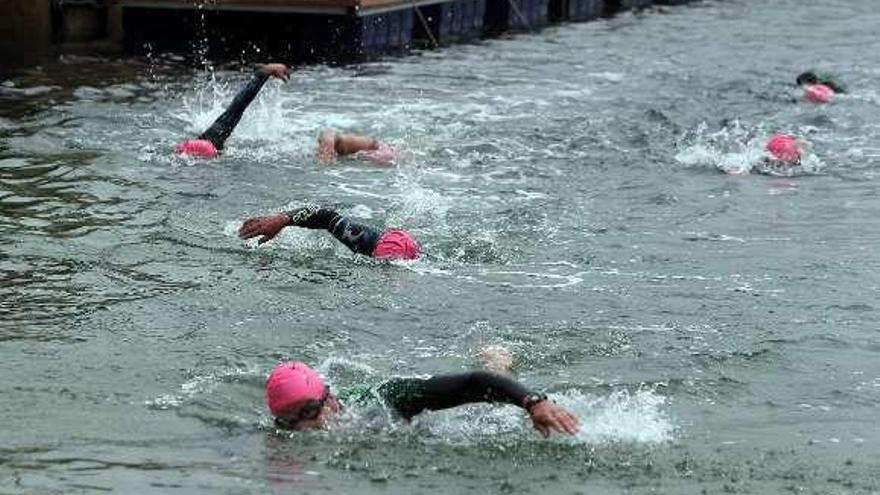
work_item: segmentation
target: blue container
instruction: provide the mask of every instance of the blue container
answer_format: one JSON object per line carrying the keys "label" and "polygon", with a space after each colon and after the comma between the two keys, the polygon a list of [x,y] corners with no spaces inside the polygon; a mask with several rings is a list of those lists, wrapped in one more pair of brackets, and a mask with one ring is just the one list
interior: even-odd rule
{"label": "blue container", "polygon": [[620,4],[619,11],[627,11],[651,7],[653,4],[653,0],[620,0]]}
{"label": "blue container", "polygon": [[374,55],[401,50],[409,47],[411,40],[413,24],[413,12],[411,8],[371,15],[367,15],[359,19],[357,26],[360,52],[365,55]]}
{"label": "blue container", "polygon": [[[518,30],[526,29],[531,30],[544,26],[549,23],[549,0],[487,0],[484,22],[488,30],[494,32],[503,31],[511,29]],[[516,4],[516,9],[510,4]]]}
{"label": "blue container", "polygon": [[390,13],[387,18],[387,40],[386,45],[389,47],[400,47],[401,45],[400,41],[402,33],[400,32],[403,24],[400,15],[396,13]]}
{"label": "blue container", "polygon": [[412,43],[412,36],[414,27],[415,17],[414,12],[410,9],[401,13],[402,24],[400,32],[401,34],[399,47],[404,48],[409,48]]}
{"label": "blue container", "polygon": [[568,6],[566,18],[572,21],[587,21],[595,19],[603,15],[604,7],[604,0],[568,0]]}
{"label": "blue container", "polygon": [[482,35],[486,0],[458,0],[432,6],[422,7],[423,14],[427,18],[433,33],[438,42],[443,44],[453,42],[477,38]]}

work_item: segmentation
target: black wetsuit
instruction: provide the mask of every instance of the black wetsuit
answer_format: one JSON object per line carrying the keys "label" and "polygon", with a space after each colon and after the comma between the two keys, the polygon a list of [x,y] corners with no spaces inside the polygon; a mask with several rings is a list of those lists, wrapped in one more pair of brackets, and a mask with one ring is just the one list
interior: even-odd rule
{"label": "black wetsuit", "polygon": [[219,116],[209,128],[199,136],[199,139],[207,140],[211,142],[218,151],[223,149],[225,142],[231,134],[240,121],[244,112],[256,97],[270,76],[258,71],[248,83],[245,87],[240,90],[222,115]]}
{"label": "black wetsuit", "polygon": [[321,229],[329,231],[334,237],[355,253],[371,256],[383,232],[373,227],[353,222],[332,209],[311,205],[292,210],[284,213],[291,219],[288,225],[310,229]]}
{"label": "black wetsuit", "polygon": [[363,386],[352,386],[340,392],[339,397],[344,402],[354,401],[363,404],[378,396],[387,407],[402,417],[408,420],[426,410],[438,410],[450,408],[465,404],[480,402],[507,403],[523,407],[527,397],[535,394],[511,377],[486,371],[474,371],[462,373],[438,375],[430,378],[393,378],[374,388]]}
{"label": "black wetsuit", "polygon": [[819,73],[812,71],[808,71],[799,75],[796,80],[798,85],[813,84],[821,84],[826,86],[833,90],[836,93],[846,93],[846,86],[838,80],[838,79],[835,75],[828,73]]}

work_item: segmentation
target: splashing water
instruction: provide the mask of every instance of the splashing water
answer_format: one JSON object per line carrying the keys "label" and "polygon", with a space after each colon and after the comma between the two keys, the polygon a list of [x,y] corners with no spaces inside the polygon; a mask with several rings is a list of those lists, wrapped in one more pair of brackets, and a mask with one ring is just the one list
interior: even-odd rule
{"label": "splashing water", "polygon": [[[237,139],[271,141],[274,145],[282,144],[288,128],[284,113],[285,99],[280,85],[271,80],[266,83],[255,101],[244,114],[240,123],[235,129],[232,139]],[[181,110],[174,115],[187,123],[187,131],[197,135],[207,129],[226,108],[244,83],[236,78],[220,83],[215,72],[211,72],[209,78],[197,85],[192,95],[183,96]]]}
{"label": "splashing water", "polygon": [[[631,392],[627,390],[617,390],[608,395],[593,395],[574,390],[551,394],[552,399],[573,413],[580,420],[580,431],[573,437],[562,435],[554,436],[557,442],[598,445],[617,443],[634,443],[657,444],[673,440],[675,427],[663,410],[666,398],[647,388]],[[531,424],[519,409],[512,407],[503,407],[488,405],[475,405],[422,415],[416,418],[416,427],[435,437],[441,437],[445,442],[470,444],[498,437],[519,438],[531,431]]]}
{"label": "splashing water", "polygon": [[673,440],[675,427],[662,408],[666,403],[666,398],[649,389],[642,389],[632,392],[625,389],[612,392],[609,396],[596,396],[574,391],[556,396],[557,402],[573,411],[579,418],[581,422],[580,432],[576,435],[576,441],[590,444],[616,442],[661,443]]}
{"label": "splashing water", "polygon": [[397,200],[395,212],[388,220],[389,224],[410,225],[427,222],[436,228],[438,223],[443,224],[448,212],[452,205],[452,200],[436,191],[423,186],[418,181],[418,177],[412,174],[400,174],[395,177],[397,188],[401,193]]}
{"label": "splashing water", "polygon": [[196,374],[192,378],[181,384],[177,393],[164,394],[144,402],[148,407],[159,409],[173,409],[178,408],[199,396],[209,396],[223,383],[243,378],[258,375],[262,372],[254,365],[246,368],[234,367],[225,368],[202,374]]}
{"label": "splashing water", "polygon": [[771,133],[759,128],[747,128],[737,120],[715,132],[709,132],[706,124],[702,123],[693,131],[683,136],[679,145],[680,150],[675,156],[676,161],[687,166],[714,166],[723,173],[733,175],[745,175],[754,172],[767,175],[784,176],[793,176],[818,173],[823,166],[821,159],[812,152],[810,143],[802,139],[798,140],[803,152],[800,166],[779,166],[767,160],[768,155],[764,148],[765,139]]}

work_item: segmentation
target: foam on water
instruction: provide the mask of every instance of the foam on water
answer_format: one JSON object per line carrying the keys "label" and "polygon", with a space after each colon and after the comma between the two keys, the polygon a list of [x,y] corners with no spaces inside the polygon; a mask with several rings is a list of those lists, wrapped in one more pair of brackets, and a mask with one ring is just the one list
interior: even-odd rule
{"label": "foam on water", "polygon": [[682,137],[678,152],[674,159],[685,166],[713,166],[724,173],[732,175],[743,175],[755,172],[767,175],[782,176],[792,176],[818,173],[824,165],[821,159],[811,151],[812,146],[807,140],[797,139],[804,150],[800,165],[795,167],[782,167],[776,166],[767,161],[768,155],[764,148],[765,141],[770,132],[760,128],[747,128],[738,121],[713,132],[709,132],[707,124],[701,124],[692,132]]}
{"label": "foam on water", "polygon": [[632,392],[625,389],[616,391],[606,396],[590,395],[575,391],[555,396],[556,400],[562,405],[572,410],[581,420],[581,428],[576,437],[578,441],[587,443],[622,442],[657,443],[673,441],[676,427],[663,408],[666,403],[666,398],[650,389],[643,388]]}
{"label": "foam on water", "polygon": [[476,274],[465,278],[478,281],[490,286],[502,286],[514,288],[530,288],[553,289],[573,286],[582,283],[587,272],[581,271],[573,273],[561,273],[557,270],[551,268],[544,272],[539,272],[520,270],[482,270]]}
{"label": "foam on water", "polygon": [[[572,437],[562,434],[554,434],[554,441],[569,443],[597,445],[616,443],[636,443],[655,444],[673,441],[675,426],[663,409],[667,399],[646,387],[632,392],[625,389],[614,391],[607,395],[595,395],[573,390],[550,394],[550,398],[574,414],[580,420],[580,431]],[[487,405],[476,405],[425,414],[417,417],[415,427],[447,442],[469,444],[501,436],[520,438],[524,435],[532,435],[537,441],[541,437],[532,431],[531,422],[519,408]]]}
{"label": "foam on water", "polygon": [[215,370],[204,374],[196,374],[190,379],[180,385],[179,390],[175,393],[163,394],[144,403],[149,407],[156,409],[173,409],[181,407],[198,397],[212,394],[221,384],[228,381],[259,374],[260,370],[255,366],[244,368],[232,367]]}
{"label": "foam on water", "polygon": [[[401,192],[396,201],[394,212],[388,219],[389,224],[409,225],[430,223],[433,229],[442,228],[447,214],[453,204],[453,200],[432,189],[422,186],[419,182],[419,177],[413,174],[402,173],[395,176],[395,189]],[[457,200],[455,206],[460,206]]]}

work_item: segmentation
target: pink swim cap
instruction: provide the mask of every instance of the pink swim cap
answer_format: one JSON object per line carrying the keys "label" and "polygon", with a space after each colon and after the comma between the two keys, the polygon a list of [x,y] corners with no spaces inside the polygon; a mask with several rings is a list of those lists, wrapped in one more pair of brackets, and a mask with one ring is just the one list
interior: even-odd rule
{"label": "pink swim cap", "polygon": [[218,151],[212,142],[202,139],[190,139],[177,144],[174,151],[179,154],[187,154],[205,158],[212,158],[218,156]]}
{"label": "pink swim cap", "polygon": [[420,252],[420,248],[411,234],[404,230],[394,229],[390,229],[382,233],[372,254],[373,257],[379,259],[402,259],[409,260],[418,259]]}
{"label": "pink swim cap", "polygon": [[772,156],[775,159],[787,162],[793,162],[801,158],[801,152],[795,138],[785,133],[775,133],[767,142],[765,148]]}
{"label": "pink swim cap", "polygon": [[814,103],[826,103],[830,102],[835,94],[834,90],[823,84],[813,84],[805,87],[803,96],[807,100]]}
{"label": "pink swim cap", "polygon": [[319,400],[323,397],[325,389],[325,383],[315,370],[302,362],[284,362],[277,365],[270,373],[265,383],[266,402],[273,416],[278,417],[282,416],[290,406],[305,400]]}

